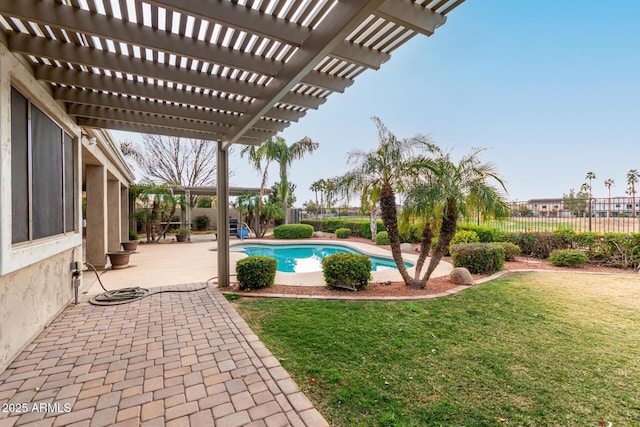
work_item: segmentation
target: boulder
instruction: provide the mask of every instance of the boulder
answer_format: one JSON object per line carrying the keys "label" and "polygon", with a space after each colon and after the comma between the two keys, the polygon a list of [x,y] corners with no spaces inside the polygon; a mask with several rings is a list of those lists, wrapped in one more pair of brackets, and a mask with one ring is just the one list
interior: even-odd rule
{"label": "boulder", "polygon": [[326,237],[327,235],[327,234],[321,231],[316,231],[313,233],[313,237],[319,238]]}
{"label": "boulder", "polygon": [[414,252],[413,247],[410,243],[402,243],[400,246],[401,251],[405,253],[412,253]]}
{"label": "boulder", "polygon": [[471,274],[467,268],[461,267],[456,267],[451,271],[450,276],[450,281],[457,285],[461,285],[470,286],[475,284]]}

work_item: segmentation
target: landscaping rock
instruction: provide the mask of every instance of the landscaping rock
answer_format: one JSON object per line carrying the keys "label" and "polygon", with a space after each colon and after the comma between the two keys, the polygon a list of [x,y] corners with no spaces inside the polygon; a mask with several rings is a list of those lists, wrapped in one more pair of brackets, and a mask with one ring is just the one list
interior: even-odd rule
{"label": "landscaping rock", "polygon": [[450,281],[455,284],[458,285],[470,286],[475,284],[471,274],[467,268],[461,267],[456,267],[451,271],[450,276]]}
{"label": "landscaping rock", "polygon": [[320,231],[316,231],[313,233],[313,237],[319,238],[326,237],[327,235],[327,233]]}
{"label": "landscaping rock", "polygon": [[400,246],[401,251],[407,253],[412,253],[414,252],[413,247],[414,246],[409,243],[402,243]]}

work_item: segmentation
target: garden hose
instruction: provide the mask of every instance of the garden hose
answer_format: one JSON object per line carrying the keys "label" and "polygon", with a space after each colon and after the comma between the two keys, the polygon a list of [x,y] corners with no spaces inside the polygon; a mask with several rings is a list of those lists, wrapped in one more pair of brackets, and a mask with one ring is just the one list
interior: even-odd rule
{"label": "garden hose", "polygon": [[[89,301],[92,305],[103,306],[107,306],[124,304],[134,302],[155,294],[174,292],[193,292],[203,290],[207,288],[207,285],[194,289],[177,289],[163,290],[152,292],[148,289],[140,287],[130,287],[118,289],[110,291],[105,288],[95,267],[91,263],[86,263],[94,272],[100,285],[104,291],[103,293],[91,297]],[[209,280],[217,279],[215,277]]]}

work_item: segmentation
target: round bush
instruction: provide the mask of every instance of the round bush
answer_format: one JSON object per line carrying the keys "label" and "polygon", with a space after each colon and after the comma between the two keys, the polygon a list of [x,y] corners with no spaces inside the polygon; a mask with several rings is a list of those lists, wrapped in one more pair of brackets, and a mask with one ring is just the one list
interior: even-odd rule
{"label": "round bush", "polygon": [[197,230],[204,230],[208,228],[210,223],[210,218],[206,215],[200,215],[195,218],[195,222]]}
{"label": "round bush", "polygon": [[478,235],[475,231],[467,230],[461,230],[456,232],[449,245],[450,249],[454,244],[472,243],[476,243],[480,242]]}
{"label": "round bush", "polygon": [[390,243],[389,239],[388,234],[385,230],[381,232],[376,234],[376,238],[375,241],[376,245],[389,245]]}
{"label": "round bush", "polygon": [[239,288],[242,290],[259,289],[273,286],[277,267],[277,259],[264,256],[249,256],[238,261],[236,265],[237,278],[239,283]]}
{"label": "round bush", "polygon": [[274,228],[273,232],[275,239],[292,239],[311,238],[314,232],[313,226],[305,224],[285,224]]}
{"label": "round bush", "polygon": [[574,249],[565,249],[561,250],[555,250],[550,254],[549,259],[552,265],[560,267],[564,266],[569,267],[577,267],[584,264],[588,261],[588,257],[583,251]]}
{"label": "round bush", "polygon": [[362,290],[366,288],[371,278],[371,274],[372,264],[370,259],[365,255],[349,253],[338,253],[323,258],[322,263],[324,277],[327,287],[331,288],[357,290]]}
{"label": "round bush", "polygon": [[502,247],[505,253],[505,261],[515,261],[515,257],[520,256],[521,252],[520,247],[512,243],[506,242],[494,242],[490,244]]}
{"label": "round bush", "polygon": [[505,250],[500,246],[494,245],[487,243],[469,243],[454,245],[451,249],[452,256],[455,267],[465,267],[473,274],[491,274],[503,269],[505,258]]}
{"label": "round bush", "polygon": [[351,230],[348,228],[339,228],[335,230],[336,237],[340,238],[345,239],[351,236]]}

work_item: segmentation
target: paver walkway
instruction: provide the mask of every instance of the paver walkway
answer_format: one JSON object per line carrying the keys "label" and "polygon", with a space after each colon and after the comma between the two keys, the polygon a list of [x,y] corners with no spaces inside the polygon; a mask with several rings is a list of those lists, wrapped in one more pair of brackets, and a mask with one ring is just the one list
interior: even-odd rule
{"label": "paver walkway", "polygon": [[[203,290],[186,293],[161,293],[130,304],[106,307],[92,306],[85,301],[68,307],[27,347],[0,377],[0,426],[218,426],[325,426],[326,422],[281,366],[217,289],[210,286]],[[171,289],[199,288],[201,284],[171,287]]]}

